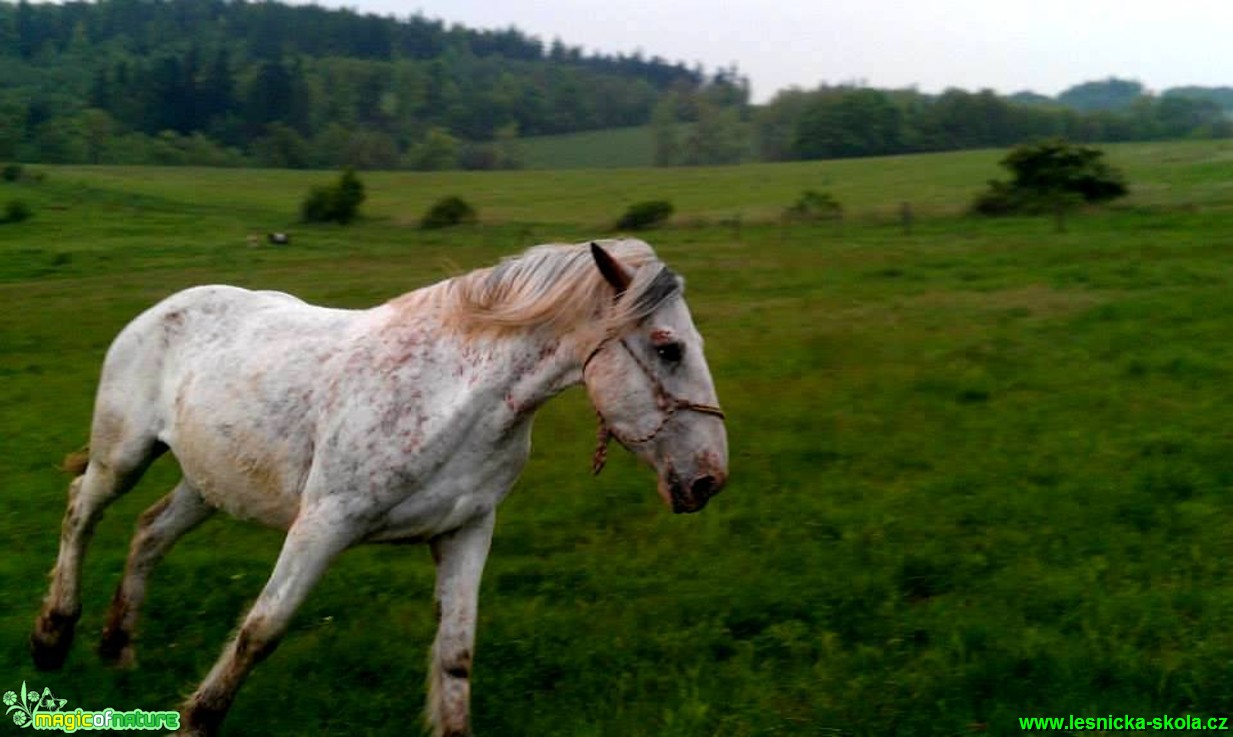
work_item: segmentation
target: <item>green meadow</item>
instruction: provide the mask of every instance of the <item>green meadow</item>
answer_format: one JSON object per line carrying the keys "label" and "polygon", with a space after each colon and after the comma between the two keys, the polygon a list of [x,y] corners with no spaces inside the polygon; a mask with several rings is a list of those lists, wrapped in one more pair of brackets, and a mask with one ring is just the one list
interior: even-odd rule
{"label": "green meadow", "polygon": [[[595,419],[579,389],[550,402],[536,422],[534,456],[500,515],[482,590],[472,709],[479,736],[640,737],[1021,734],[1019,716],[1233,716],[1233,410],[1233,142],[1107,146],[1110,162],[1126,170],[1133,194],[1112,208],[1076,212],[1060,233],[1049,219],[976,220],[962,214],[971,197],[999,172],[1000,151],[708,169],[641,169],[361,175],[369,191],[362,221],[347,227],[298,225],[299,200],[335,173],[206,169],[34,167],[43,181],[0,184],[0,204],[21,198],[34,216],[0,230],[0,691],[48,687],[71,708],[171,709],[198,684],[271,569],[281,534],[219,515],[180,542],[153,575],[133,671],[108,670],[93,651],[137,515],[176,482],[175,461],[166,457],[103,518],[87,558],[78,642],[62,672],[34,671],[25,644],[55,557],[68,480],[55,466],[85,441],[99,364],[112,336],[144,307],[185,286],[217,282],[284,291],[334,306],[364,307],[538,243],[604,237],[630,202],[669,198],[677,208],[671,225],[643,236],[688,280],[688,295],[729,421],[731,483],[700,515],[672,516],[655,495],[653,474],[614,446],[606,472],[589,476]],[[300,611],[287,638],[239,692],[225,735],[402,735],[418,727],[433,626],[432,563],[425,547],[361,547],[344,553]],[[805,188],[832,193],[846,208],[842,223],[782,225],[778,216]],[[434,200],[459,194],[479,209],[480,225],[425,233],[415,222]],[[247,236],[288,229],[290,247],[248,246]],[[915,213],[910,234],[898,222],[902,202]]]}

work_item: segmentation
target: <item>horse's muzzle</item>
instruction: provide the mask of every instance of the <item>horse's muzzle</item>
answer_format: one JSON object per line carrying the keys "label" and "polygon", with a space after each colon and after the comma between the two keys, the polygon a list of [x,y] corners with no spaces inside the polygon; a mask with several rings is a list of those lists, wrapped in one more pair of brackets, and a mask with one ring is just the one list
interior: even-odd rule
{"label": "horse's muzzle", "polygon": [[709,500],[721,490],[726,480],[722,474],[718,476],[707,474],[696,477],[687,485],[674,475],[670,480],[669,489],[672,509],[674,513],[694,513],[704,508]]}

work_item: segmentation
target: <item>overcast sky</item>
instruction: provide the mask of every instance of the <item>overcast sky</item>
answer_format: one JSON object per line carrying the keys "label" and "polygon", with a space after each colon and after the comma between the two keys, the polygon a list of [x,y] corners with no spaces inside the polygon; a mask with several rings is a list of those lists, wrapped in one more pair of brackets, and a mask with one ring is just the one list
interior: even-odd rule
{"label": "overcast sky", "polygon": [[952,86],[975,90],[988,87],[1006,93],[1027,89],[1052,95],[1076,83],[1113,76],[1138,79],[1153,91],[1184,84],[1233,85],[1233,0],[815,0],[537,0],[318,0],[319,4],[405,18],[414,13],[479,28],[516,27],[547,42],[557,38],[590,51],[642,53],[715,69],[735,62],[752,83],[755,101],[764,101],[780,88],[862,80],[875,87],[917,87],[931,93]]}

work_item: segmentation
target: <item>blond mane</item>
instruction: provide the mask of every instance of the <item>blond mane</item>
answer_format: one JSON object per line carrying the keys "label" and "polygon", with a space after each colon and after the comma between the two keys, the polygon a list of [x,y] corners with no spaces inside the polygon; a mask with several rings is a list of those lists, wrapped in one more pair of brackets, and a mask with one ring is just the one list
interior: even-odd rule
{"label": "blond mane", "polygon": [[582,328],[600,331],[615,330],[645,318],[670,298],[682,294],[684,281],[659,261],[651,247],[638,239],[596,241],[612,256],[632,271],[633,279],[623,296],[614,302],[614,291],[597,268],[588,243],[573,245],[554,244],[535,246],[492,267],[484,267],[398,299],[408,306],[431,302],[439,311],[444,324],[467,336],[497,335],[545,326],[563,334]]}

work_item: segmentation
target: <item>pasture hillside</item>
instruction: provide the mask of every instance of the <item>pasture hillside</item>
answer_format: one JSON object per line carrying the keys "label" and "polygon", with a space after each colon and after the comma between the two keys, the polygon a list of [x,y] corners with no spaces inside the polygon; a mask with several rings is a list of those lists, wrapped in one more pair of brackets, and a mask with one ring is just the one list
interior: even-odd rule
{"label": "pasture hillside", "polygon": [[[997,169],[998,152],[708,169],[366,175],[365,219],[349,227],[296,225],[299,200],[333,172],[43,167],[44,181],[0,185],[0,203],[19,197],[34,211],[25,223],[0,225],[0,541],[0,690],[49,687],[72,708],[170,709],[200,681],[272,567],[281,535],[218,516],[184,539],[155,573],[139,634],[137,670],[107,670],[92,650],[138,514],[175,481],[174,463],[166,458],[102,520],[86,563],[79,641],[63,672],[35,672],[25,645],[56,551],[67,480],[54,465],[85,440],[97,369],[111,337],[140,310],[180,287],[212,282],[285,290],[317,302],[359,308],[540,242],[604,236],[629,202],[669,198],[677,209],[672,226],[645,236],[688,281],[688,294],[729,420],[732,482],[699,516],[671,516],[655,496],[652,475],[616,448],[602,477],[588,475],[595,418],[577,389],[548,404],[537,421],[533,459],[501,513],[481,597],[474,694],[477,735],[618,737],[1021,734],[1019,716],[1233,716],[1233,448],[1227,392],[1233,363],[1233,143],[1197,142],[1108,147],[1110,163],[1126,169],[1133,193],[1113,209],[1078,212],[1060,234],[1047,219],[973,220],[961,213]],[[432,619],[432,565],[426,549],[394,546],[346,552],[303,606],[287,639],[240,692],[226,735],[402,735],[419,720]],[[832,193],[846,208],[842,223],[780,225],[779,215],[805,188]],[[454,193],[476,206],[481,225],[421,232],[415,221],[432,202]],[[247,247],[247,234],[288,229],[287,248]],[[911,235],[902,233],[896,215],[906,200],[917,215]]]}
{"label": "pasture hillside", "polygon": [[[636,127],[610,128],[583,132],[536,136],[519,139],[516,144],[519,158],[524,168],[553,170],[639,168],[655,166],[656,128],[650,125]],[[687,143],[695,130],[695,123],[676,123],[672,134],[676,142],[677,156],[684,156]],[[750,151],[746,159],[753,160],[755,155]]]}
{"label": "pasture hillside", "polygon": [[519,141],[525,167],[532,169],[583,169],[651,167],[654,163],[654,135],[652,126],[624,127],[576,133],[528,137]]}

